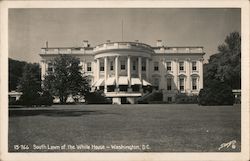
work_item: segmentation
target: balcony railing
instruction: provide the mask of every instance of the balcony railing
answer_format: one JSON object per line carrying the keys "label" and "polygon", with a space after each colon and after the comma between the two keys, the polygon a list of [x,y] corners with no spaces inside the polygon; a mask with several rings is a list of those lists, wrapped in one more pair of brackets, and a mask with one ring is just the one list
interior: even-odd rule
{"label": "balcony railing", "polygon": [[93,49],[91,48],[92,49],[78,48],[42,48],[41,50],[41,54],[89,54],[93,53]]}
{"label": "balcony railing", "polygon": [[116,49],[132,49],[147,50],[151,52],[153,52],[153,51],[152,47],[146,44],[135,42],[108,42],[110,43],[106,43],[98,45],[94,48],[94,52],[97,52],[105,50]]}
{"label": "balcony railing", "polygon": [[162,48],[158,48],[154,49],[155,53],[204,53],[204,51],[203,47],[170,47],[164,48],[166,47],[160,47]]}

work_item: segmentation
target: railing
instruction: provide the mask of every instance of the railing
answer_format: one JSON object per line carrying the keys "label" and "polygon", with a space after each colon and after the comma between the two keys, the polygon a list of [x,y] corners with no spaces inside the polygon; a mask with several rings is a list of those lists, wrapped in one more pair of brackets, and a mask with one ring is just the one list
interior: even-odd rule
{"label": "railing", "polygon": [[41,50],[41,54],[88,54],[93,52],[93,49],[77,48],[42,48]]}
{"label": "railing", "polygon": [[154,52],[153,51],[152,47],[146,44],[135,42],[108,42],[110,43],[106,43],[98,45],[94,48],[95,53],[96,52],[104,50],[113,49],[134,49],[149,50],[150,52]]}
{"label": "railing", "polygon": [[153,50],[157,53],[204,53],[203,47],[166,47],[168,48],[160,47],[162,48],[157,48]]}
{"label": "railing", "polygon": [[143,50],[151,52],[160,53],[204,53],[203,47],[152,47],[148,45],[143,43],[133,42],[108,42],[110,43],[106,43],[98,45],[94,48],[82,48],[84,47],[74,48],[70,47],[68,48],[64,47],[62,48],[58,47],[54,48],[42,48],[41,50],[41,54],[90,54],[94,52],[103,51],[101,50],[118,49],[128,49]]}

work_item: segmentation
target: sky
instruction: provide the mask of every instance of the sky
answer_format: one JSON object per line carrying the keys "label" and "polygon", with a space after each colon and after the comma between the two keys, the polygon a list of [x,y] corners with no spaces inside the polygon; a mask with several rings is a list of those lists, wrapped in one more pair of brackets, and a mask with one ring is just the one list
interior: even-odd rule
{"label": "sky", "polygon": [[[30,62],[39,62],[40,58],[39,53],[42,47],[44,47],[47,40],[50,47],[74,47],[81,46],[83,40],[88,40],[91,46],[94,46],[106,42],[107,40],[116,41],[132,41],[139,40],[139,42],[145,43],[155,47],[157,40],[162,40],[165,46],[203,46],[206,53],[204,57],[206,62],[212,54],[216,54],[218,45],[222,44],[229,33],[236,31],[241,32],[241,20],[240,9],[227,9],[223,8],[213,9],[188,9],[168,8],[158,9],[154,8],[142,9],[138,8],[132,9],[117,9],[96,9],[92,8],[88,9],[84,8],[74,9],[70,8],[66,9],[53,8],[49,9],[44,8],[42,9],[9,9],[9,57],[18,60]],[[122,37],[122,21],[123,23],[123,40]]]}

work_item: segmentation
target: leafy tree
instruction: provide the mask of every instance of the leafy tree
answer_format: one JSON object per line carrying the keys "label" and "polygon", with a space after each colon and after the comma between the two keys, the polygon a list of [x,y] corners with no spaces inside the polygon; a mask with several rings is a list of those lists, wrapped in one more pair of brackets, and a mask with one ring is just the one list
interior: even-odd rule
{"label": "leafy tree", "polygon": [[27,63],[25,62],[16,60],[9,58],[9,69],[8,67],[9,73],[9,91],[14,90],[16,90],[21,77],[22,77],[22,75],[24,67]]}
{"label": "leafy tree", "polygon": [[239,32],[233,32],[228,35],[225,40],[224,44],[218,46],[218,53],[210,57],[209,63],[204,65],[204,88],[200,92],[199,96],[199,100],[200,104],[205,105],[220,105],[233,104],[234,100],[232,93],[232,89],[241,89],[241,38]]}
{"label": "leafy tree", "polygon": [[61,103],[65,104],[67,100],[68,97],[71,96],[76,100],[81,96],[85,96],[86,94],[89,90],[90,89],[88,77],[83,74],[82,71],[82,66],[80,66],[80,60],[72,56],[68,55],[60,55],[54,59],[53,62],[53,69],[51,72],[47,72],[47,73],[43,82],[43,86],[45,90],[49,91],[52,95],[60,97],[59,98]]}
{"label": "leafy tree", "polygon": [[209,63],[204,65],[204,80],[206,80],[204,83],[204,87],[207,87],[212,80],[216,80],[225,82],[227,84],[233,89],[240,89],[241,87],[241,38],[239,33],[237,32],[233,32],[228,35],[225,40],[225,44],[219,45],[217,54],[211,56],[209,60]]}
{"label": "leafy tree", "polygon": [[36,100],[40,98],[39,97],[41,92],[41,80],[39,64],[33,63],[35,64],[30,64],[30,63],[25,65],[23,71],[22,76],[19,83],[18,87],[18,91],[22,92],[23,93],[21,97],[20,98],[20,103],[24,105],[32,105],[36,104]]}

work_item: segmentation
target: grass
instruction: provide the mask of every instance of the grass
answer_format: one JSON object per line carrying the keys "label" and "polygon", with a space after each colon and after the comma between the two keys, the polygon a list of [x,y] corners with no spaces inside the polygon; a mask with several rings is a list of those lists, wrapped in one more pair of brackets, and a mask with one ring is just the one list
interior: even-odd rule
{"label": "grass", "polygon": [[[223,144],[236,139],[236,149],[228,148],[224,148],[219,151],[239,152],[241,139],[241,115],[240,106],[209,106],[161,104],[159,105],[67,105],[55,106],[44,108],[10,108],[9,113],[9,152],[49,152],[53,151],[64,152],[72,152],[99,151],[93,149],[89,150],[83,149],[79,150],[69,149],[52,150],[47,148],[39,150],[32,148],[33,144],[51,146],[56,145],[61,146],[65,144],[70,145],[82,144],[85,145],[103,145],[107,146],[114,145],[140,145],[149,145],[149,149],[129,150],[119,150],[107,148],[100,151],[129,152],[145,151],[156,152],[219,152],[218,148]],[[29,145],[29,150],[15,150],[13,145]]]}

